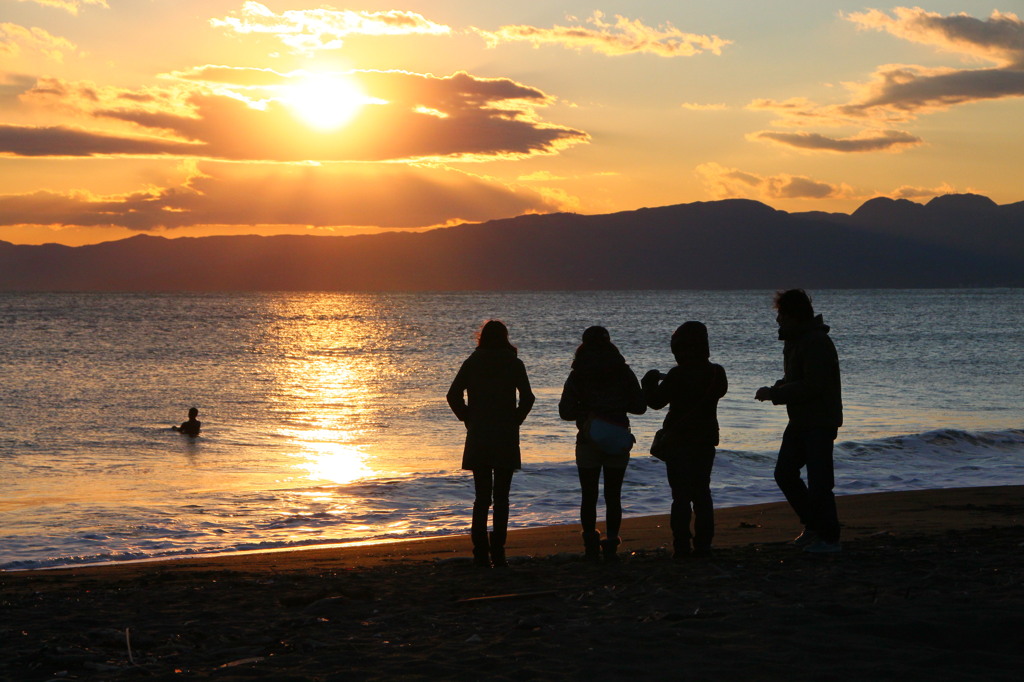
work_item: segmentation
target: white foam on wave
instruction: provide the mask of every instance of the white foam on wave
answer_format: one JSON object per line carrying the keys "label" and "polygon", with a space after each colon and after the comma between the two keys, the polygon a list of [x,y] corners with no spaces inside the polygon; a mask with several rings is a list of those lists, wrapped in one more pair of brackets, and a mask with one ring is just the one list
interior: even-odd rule
{"label": "white foam on wave", "polygon": [[[128,518],[121,509],[97,507],[86,511],[107,525],[67,536],[19,537],[3,550],[0,569],[10,570],[169,557],[467,533],[473,497],[472,478],[464,471],[436,471],[424,475],[361,481],[340,486],[211,494],[179,508],[132,509]],[[867,441],[839,441],[835,451],[837,494],[936,488],[1024,484],[1024,430],[985,432],[944,429]],[[577,474],[573,461],[529,465],[513,479],[511,527],[516,528],[577,522],[579,494]],[[773,480],[774,453],[722,450],[717,454],[712,487],[717,506],[724,507],[783,500]],[[625,513],[630,516],[669,513],[671,498],[662,462],[639,452],[634,454],[623,490]]]}

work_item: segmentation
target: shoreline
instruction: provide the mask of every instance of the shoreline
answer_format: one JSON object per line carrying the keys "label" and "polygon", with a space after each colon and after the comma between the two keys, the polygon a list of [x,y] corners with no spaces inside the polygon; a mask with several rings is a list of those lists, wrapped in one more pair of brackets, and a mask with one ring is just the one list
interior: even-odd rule
{"label": "shoreline", "polygon": [[[0,575],[29,575],[41,572],[118,570],[124,567],[140,567],[232,570],[261,570],[268,566],[297,566],[305,560],[366,568],[394,561],[430,561],[471,557],[468,532],[462,534],[343,542],[287,547],[191,554],[0,571]],[[983,505],[990,496],[1015,494],[1024,500],[1024,485],[1010,485],[888,491],[836,496],[845,541],[870,534],[896,531],[900,526],[893,516],[922,511],[922,505],[931,505],[927,515],[916,514],[911,524],[916,531],[964,530],[984,516],[989,523],[1005,517],[988,518],[977,509],[971,514],[958,514],[935,505],[952,495],[963,505]],[[735,547],[747,544],[784,543],[800,533],[800,525],[785,501],[716,508],[715,548]],[[528,558],[581,551],[578,524],[554,524],[543,526],[510,529],[506,547],[510,560],[517,561]],[[620,553],[663,548],[671,544],[668,514],[623,517]],[[599,530],[604,526],[599,503]]]}
{"label": "shoreline", "polygon": [[0,574],[0,598],[6,617],[0,624],[0,680],[255,679],[341,681],[353,680],[604,679],[771,680],[1017,680],[1024,665],[1024,561],[1024,485],[876,493],[838,497],[844,549],[837,555],[809,556],[788,544],[800,526],[784,502],[716,510],[715,554],[709,559],[670,560],[667,516],[625,519],[619,563],[585,563],[577,525],[511,530],[508,545],[509,569],[474,569],[467,536],[434,537],[355,547],[316,548],[6,572]]}

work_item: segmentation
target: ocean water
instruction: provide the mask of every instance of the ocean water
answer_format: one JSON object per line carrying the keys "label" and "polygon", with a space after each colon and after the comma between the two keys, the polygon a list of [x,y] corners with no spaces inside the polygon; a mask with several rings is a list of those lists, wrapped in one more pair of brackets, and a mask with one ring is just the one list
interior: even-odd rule
{"label": "ocean water", "polygon": [[[459,469],[464,430],[443,399],[455,371],[474,346],[473,332],[489,317],[506,321],[539,399],[522,432],[524,468],[513,480],[513,527],[576,522],[578,489],[573,459],[574,425],[557,419],[557,401],[581,332],[591,324],[605,324],[636,373],[670,368],[669,335],[683,320],[700,319],[709,326],[713,360],[726,367],[731,388],[719,406],[722,440],[712,479],[718,507],[783,499],[771,479],[774,457],[785,420],[785,409],[753,400],[755,389],[781,376],[781,354],[769,292],[647,292],[151,294],[0,294],[0,570],[467,532],[472,496],[472,477]],[[816,308],[831,326],[843,367],[846,420],[836,449],[837,493],[1024,483],[1024,289],[812,292]],[[664,413],[651,411],[632,422],[638,441],[623,490],[626,515],[666,513],[671,502],[662,464],[644,453]],[[191,406],[199,407],[204,433],[194,441],[171,430]]]}

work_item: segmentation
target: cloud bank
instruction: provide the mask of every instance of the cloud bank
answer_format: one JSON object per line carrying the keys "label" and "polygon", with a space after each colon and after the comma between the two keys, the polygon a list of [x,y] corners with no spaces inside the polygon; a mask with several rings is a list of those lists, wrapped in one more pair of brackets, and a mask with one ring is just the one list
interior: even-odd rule
{"label": "cloud bank", "polygon": [[819,181],[808,177],[785,174],[779,174],[767,176],[726,167],[714,162],[702,164],[696,168],[696,173],[713,199],[746,198],[771,200],[772,199],[826,199],[849,198],[854,195],[853,189],[844,183],[836,184]]}
{"label": "cloud bank", "polygon": [[904,64],[881,64],[865,82],[843,84],[850,96],[846,103],[822,105],[800,96],[784,100],[759,99],[749,103],[748,109],[776,113],[780,118],[774,124],[790,126],[866,126],[870,129],[845,139],[810,133],[783,133],[764,131],[750,135],[749,139],[772,142],[803,150],[836,152],[901,151],[919,145],[923,140],[903,131],[876,129],[913,121],[919,117],[967,103],[1024,96],[1024,23],[1015,14],[995,12],[985,21],[963,14],[945,16],[918,8],[897,7],[891,14],[875,9],[847,14],[843,17],[863,30],[884,31],[903,40],[932,47],[967,59],[987,61],[997,65],[992,68],[929,67]]}
{"label": "cloud bank", "polygon": [[304,10],[287,10],[278,14],[259,2],[246,1],[240,10],[227,17],[210,19],[210,24],[240,34],[265,34],[273,36],[297,53],[307,54],[320,50],[338,49],[343,46],[345,38],[355,35],[376,36],[392,36],[416,34],[435,35],[445,35],[452,31],[449,27],[432,22],[417,13],[397,10],[378,12],[339,10],[326,7]]}
{"label": "cloud bank", "polygon": [[114,196],[100,196],[85,192],[58,193],[43,191],[30,194],[0,196],[0,225],[118,226],[141,231],[200,225],[244,226],[249,225],[299,225],[319,227],[374,226],[396,228],[468,222],[557,210],[561,207],[539,193],[443,167],[391,165],[273,166],[252,167],[230,164],[209,164],[197,168],[182,186],[152,189]]}
{"label": "cloud bank", "polygon": [[20,2],[32,2],[39,5],[57,8],[64,10],[74,15],[78,15],[79,11],[84,7],[89,5],[96,6],[109,10],[109,6],[105,0],[17,0]]}
{"label": "cloud bank", "polygon": [[[304,74],[280,74],[270,70],[209,66],[176,75],[186,84],[179,88],[132,91],[50,79],[41,80],[21,98],[30,106],[77,112],[84,118],[130,125],[133,135],[124,134],[119,154],[179,153],[211,159],[290,162],[311,161],[479,160],[501,158],[511,159],[552,153],[590,139],[585,132],[541,121],[538,110],[554,102],[542,91],[506,78],[479,78],[464,72],[442,77],[397,71],[359,71],[342,74],[372,98],[347,125],[332,131],[317,131],[304,124],[287,100],[289,88],[299,84]],[[0,140],[0,154],[66,156],[69,142],[77,155],[109,154],[114,143],[112,133],[72,135],[67,128],[39,128],[28,132],[32,141],[17,142],[9,135]],[[159,150],[141,135],[168,140]],[[266,87],[265,98],[246,89]]]}
{"label": "cloud bank", "polygon": [[889,191],[867,191],[859,192],[846,183],[831,183],[803,176],[787,174],[764,175],[753,173],[711,162],[700,165],[694,170],[714,199],[746,198],[760,200],[793,199],[850,199],[865,200],[883,195],[895,199],[912,199],[958,193],[958,189],[946,182],[936,187],[925,187],[905,185]]}
{"label": "cloud bank", "polygon": [[888,130],[880,132],[866,131],[848,138],[838,138],[808,132],[785,133],[769,131],[762,131],[748,135],[749,139],[769,142],[782,146],[808,151],[827,151],[839,153],[856,153],[886,151],[898,152],[905,148],[922,144],[922,139],[903,131]]}
{"label": "cloud bank", "polygon": [[28,28],[12,23],[0,23],[0,57],[12,58],[17,57],[26,51],[39,53],[54,61],[61,62],[67,53],[74,53],[77,49],[76,44],[65,38],[53,35],[43,29],[36,27]]}
{"label": "cloud bank", "polygon": [[656,27],[648,26],[639,21],[616,14],[613,22],[606,21],[603,12],[595,11],[593,15],[585,21],[586,25],[558,26],[547,28],[524,25],[507,25],[493,31],[474,29],[492,47],[511,42],[525,42],[537,47],[552,45],[578,50],[588,49],[600,54],[614,56],[645,53],[665,57],[681,57],[692,56],[707,52],[717,55],[732,42],[713,35],[703,35],[681,31],[669,23]]}

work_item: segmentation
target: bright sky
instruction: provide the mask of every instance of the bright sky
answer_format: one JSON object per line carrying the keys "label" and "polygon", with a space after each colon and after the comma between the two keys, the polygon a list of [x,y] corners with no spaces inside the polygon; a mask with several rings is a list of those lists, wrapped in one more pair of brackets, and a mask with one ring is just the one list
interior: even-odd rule
{"label": "bright sky", "polygon": [[478,0],[323,5],[282,0],[0,0],[0,239],[16,243],[96,243],[144,232],[166,236],[272,233],[350,234],[383,228],[417,228],[557,211],[592,214],[735,197],[753,198],[787,211],[850,211],[878,195],[924,202],[940,193],[977,192],[1003,204],[1021,201],[1024,151],[1024,5],[1021,0],[935,0],[921,7],[813,0],[770,2],[750,0],[575,2],[482,2]]}

